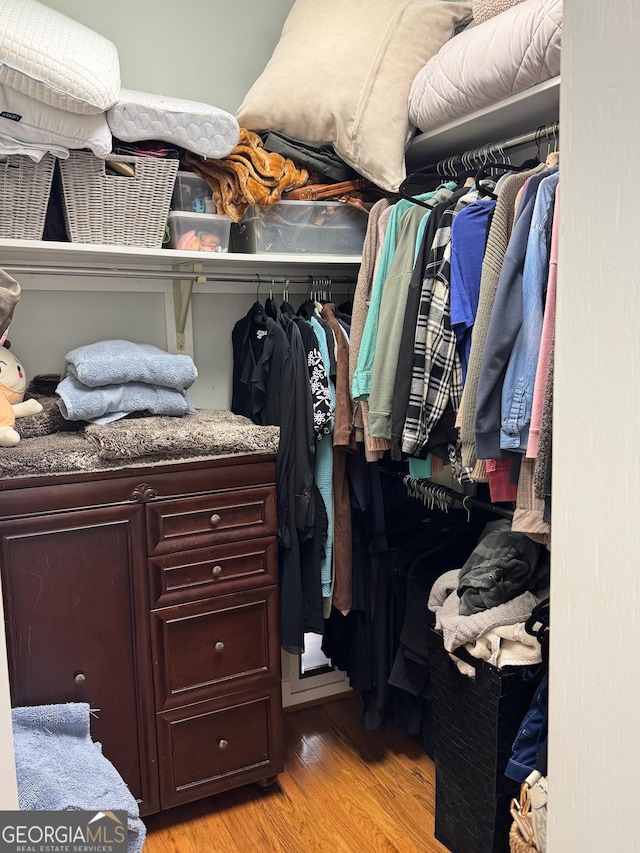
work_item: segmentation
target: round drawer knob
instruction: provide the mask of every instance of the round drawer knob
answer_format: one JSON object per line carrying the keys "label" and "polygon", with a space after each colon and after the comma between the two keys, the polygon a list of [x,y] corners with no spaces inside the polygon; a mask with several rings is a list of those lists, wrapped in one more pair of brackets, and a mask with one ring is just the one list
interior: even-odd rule
{"label": "round drawer knob", "polygon": [[212,575],[217,577],[218,576],[222,573],[222,566],[218,565],[217,565],[212,568]]}
{"label": "round drawer knob", "polygon": [[74,677],[74,681],[78,684],[82,684],[86,681],[86,677],[84,673],[82,672],[78,672]]}
{"label": "round drawer knob", "polygon": [[223,750],[227,749],[228,745],[228,741],[225,739],[221,739],[219,742],[219,750]]}
{"label": "round drawer knob", "polygon": [[216,525],[220,523],[221,519],[221,517],[218,513],[214,513],[210,518],[210,522],[212,525]]}
{"label": "round drawer knob", "polygon": [[215,646],[215,650],[217,653],[221,653],[224,649],[225,647],[223,642],[216,642]]}

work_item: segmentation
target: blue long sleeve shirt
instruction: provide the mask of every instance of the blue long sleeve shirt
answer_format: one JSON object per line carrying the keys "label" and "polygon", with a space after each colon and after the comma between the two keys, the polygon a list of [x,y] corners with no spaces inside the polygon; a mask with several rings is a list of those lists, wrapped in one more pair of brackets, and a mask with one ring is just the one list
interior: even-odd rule
{"label": "blue long sleeve shirt", "polygon": [[471,344],[471,333],[478,307],[483,258],[487,240],[488,227],[496,202],[489,199],[480,199],[458,213],[452,225],[451,240],[450,308],[452,327],[455,331],[462,372],[463,382],[466,376]]}
{"label": "blue long sleeve shirt", "polygon": [[541,340],[545,297],[549,266],[549,249],[550,227],[553,216],[555,193],[559,180],[559,173],[555,173],[541,181],[537,191],[527,245],[522,280],[522,322],[508,364],[502,388],[502,420],[499,445],[503,449],[522,453],[526,452],[531,418],[535,380]]}

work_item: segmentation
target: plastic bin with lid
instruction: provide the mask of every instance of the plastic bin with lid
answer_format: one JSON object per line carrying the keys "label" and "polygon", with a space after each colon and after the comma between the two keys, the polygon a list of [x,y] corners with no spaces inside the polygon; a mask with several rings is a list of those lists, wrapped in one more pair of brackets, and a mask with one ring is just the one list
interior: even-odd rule
{"label": "plastic bin with lid", "polygon": [[173,210],[197,213],[217,214],[217,209],[212,197],[212,190],[207,182],[194,173],[186,171],[178,171],[171,204]]}
{"label": "plastic bin with lid", "polygon": [[237,252],[260,253],[301,253],[342,255],[361,255],[369,214],[356,206],[340,201],[282,201],[266,208],[250,207],[239,224],[232,227],[232,250]]}

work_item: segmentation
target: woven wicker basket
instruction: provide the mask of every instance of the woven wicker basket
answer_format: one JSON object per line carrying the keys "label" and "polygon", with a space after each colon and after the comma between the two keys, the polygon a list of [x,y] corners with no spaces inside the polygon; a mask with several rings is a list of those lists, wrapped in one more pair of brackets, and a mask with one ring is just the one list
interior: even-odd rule
{"label": "woven wicker basket", "polygon": [[518,796],[520,785],[507,778],[504,773],[518,729],[530,704],[536,684],[522,679],[522,669],[498,669],[468,655],[463,648],[459,653],[477,670],[474,680],[461,674],[444,649],[442,635],[432,630],[427,638],[432,692],[436,777],[435,837],[454,853],[509,853],[510,806],[512,798]]}
{"label": "woven wicker basket", "polygon": [[133,177],[107,173],[104,161],[87,151],[72,151],[69,158],[60,162],[66,224],[71,242],[161,248],[179,162],[175,159],[110,155],[106,161],[130,164],[136,170]]}
{"label": "woven wicker basket", "polygon": [[510,853],[538,853],[537,848],[524,841],[515,823],[512,823],[509,835],[509,845]]}
{"label": "woven wicker basket", "polygon": [[47,153],[38,164],[26,155],[8,155],[6,161],[0,162],[0,237],[39,240],[43,237],[47,207],[49,199],[56,157]]}

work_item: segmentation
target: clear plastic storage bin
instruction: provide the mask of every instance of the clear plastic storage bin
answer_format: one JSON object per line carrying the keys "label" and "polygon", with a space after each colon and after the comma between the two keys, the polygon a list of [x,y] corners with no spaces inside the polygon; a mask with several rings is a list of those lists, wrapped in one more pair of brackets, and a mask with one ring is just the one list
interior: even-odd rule
{"label": "clear plastic storage bin", "polygon": [[184,251],[196,251],[222,253],[228,252],[231,220],[226,216],[214,214],[196,214],[178,211],[171,211],[168,217],[168,222],[170,237],[169,248]]}
{"label": "clear plastic storage bin", "polygon": [[194,173],[186,171],[178,171],[171,204],[172,210],[185,211],[201,214],[217,214],[217,209],[212,197],[212,190],[207,182]]}
{"label": "clear plastic storage bin", "polygon": [[342,255],[361,255],[369,214],[355,206],[341,201],[283,201],[266,208],[250,207],[240,223],[232,227],[232,251],[252,253],[300,253]]}

